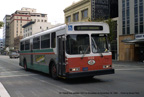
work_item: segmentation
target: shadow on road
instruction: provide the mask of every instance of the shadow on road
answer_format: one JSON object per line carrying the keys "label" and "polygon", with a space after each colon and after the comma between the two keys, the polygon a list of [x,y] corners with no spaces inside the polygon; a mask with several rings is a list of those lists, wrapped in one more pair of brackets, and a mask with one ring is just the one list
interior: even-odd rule
{"label": "shadow on road", "polygon": [[40,78],[44,79],[43,78],[47,81],[51,81],[49,82],[53,81],[56,82],[56,81],[71,85],[76,84],[81,84],[96,83],[105,83],[113,81],[111,80],[107,80],[102,78],[104,77],[100,78],[96,77],[98,76],[92,77],[88,77],[78,78],[66,79],[60,78],[56,80],[53,79],[50,75],[39,71],[31,70],[26,71],[23,69],[22,68],[23,71],[31,73],[40,75]]}

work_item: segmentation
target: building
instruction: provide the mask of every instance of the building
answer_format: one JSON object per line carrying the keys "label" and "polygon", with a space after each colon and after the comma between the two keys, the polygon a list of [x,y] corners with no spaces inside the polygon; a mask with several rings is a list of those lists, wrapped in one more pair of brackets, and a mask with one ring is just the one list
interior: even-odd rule
{"label": "building", "polygon": [[[68,7],[64,9],[65,19],[65,23],[74,22],[82,22],[95,21],[100,19],[107,20],[108,18],[112,18],[116,23],[117,25],[118,23],[118,0],[81,0],[78,2],[74,3]],[[118,46],[117,45],[117,40],[118,34],[117,36],[118,30],[117,32],[118,27],[116,25],[115,30],[113,33],[115,34],[115,36],[111,44],[111,48],[112,48],[111,50],[113,55],[113,59],[117,60],[117,55],[118,57],[117,50]]]}
{"label": "building", "polygon": [[120,34],[119,39],[119,60],[126,61],[144,61],[144,0],[119,0],[119,30]]}
{"label": "building", "polygon": [[46,30],[53,27],[54,26],[50,24],[52,23],[45,22],[42,22],[38,21],[40,22],[31,21],[29,22],[23,26],[24,30],[23,33],[24,31],[23,36],[23,38],[27,37],[33,34]]}
{"label": "building", "polygon": [[10,22],[10,35],[9,33],[10,37],[10,42],[9,40],[10,45],[9,45],[10,47],[15,49],[17,50],[19,49],[19,45],[17,44],[19,44],[19,40],[24,37],[23,36],[24,31],[23,26],[31,21],[38,22],[43,22],[47,23],[47,14],[39,13],[36,12],[36,9],[30,8],[22,8],[21,10],[17,10],[11,15]]}
{"label": "building", "polygon": [[4,48],[3,43],[3,39],[0,39],[0,51],[3,50],[3,46]]}
{"label": "building", "polygon": [[93,21],[100,18],[105,19],[118,17],[118,0],[80,0],[79,2],[75,3],[74,3],[68,7],[64,9],[65,17],[65,23],[72,22],[78,22],[89,21]]}
{"label": "building", "polygon": [[10,29],[9,31],[10,18],[11,16],[10,15],[6,15],[3,20],[4,24],[3,29],[3,44],[5,48],[8,47],[9,47],[10,43],[9,45],[10,37]]}

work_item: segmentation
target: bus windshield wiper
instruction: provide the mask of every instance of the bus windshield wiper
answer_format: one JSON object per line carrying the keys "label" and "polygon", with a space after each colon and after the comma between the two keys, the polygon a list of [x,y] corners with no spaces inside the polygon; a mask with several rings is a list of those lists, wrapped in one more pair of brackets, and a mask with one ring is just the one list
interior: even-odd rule
{"label": "bus windshield wiper", "polygon": [[83,59],[88,50],[90,46],[88,46],[86,50],[84,52],[81,58],[82,59]]}

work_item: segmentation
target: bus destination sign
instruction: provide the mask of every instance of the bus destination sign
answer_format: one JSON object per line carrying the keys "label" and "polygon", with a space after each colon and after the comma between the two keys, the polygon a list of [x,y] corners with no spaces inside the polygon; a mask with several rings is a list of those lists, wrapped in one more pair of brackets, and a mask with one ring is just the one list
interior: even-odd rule
{"label": "bus destination sign", "polygon": [[74,29],[76,31],[102,31],[103,29],[103,27],[101,26],[91,26],[87,25],[89,26],[75,26]]}

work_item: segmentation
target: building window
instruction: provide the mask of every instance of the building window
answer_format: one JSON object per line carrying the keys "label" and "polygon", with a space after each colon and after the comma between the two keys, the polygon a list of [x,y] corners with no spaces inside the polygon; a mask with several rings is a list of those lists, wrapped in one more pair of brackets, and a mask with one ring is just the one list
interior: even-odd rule
{"label": "building window", "polygon": [[138,2],[138,0],[134,0],[135,6]]}
{"label": "building window", "polygon": [[134,0],[134,15],[135,19],[134,17],[135,25],[134,26],[135,30],[135,34],[138,34],[138,0]]}
{"label": "building window", "polygon": [[75,21],[79,21],[79,13],[75,13],[73,16],[73,20]]}
{"label": "building window", "polygon": [[88,18],[88,9],[86,9],[82,11],[82,19]]}
{"label": "building window", "polygon": [[130,34],[130,28],[131,27],[127,26],[127,34]]}
{"label": "building window", "polygon": [[67,16],[69,17],[66,17],[66,23],[72,22],[71,21],[71,16]]}
{"label": "building window", "polygon": [[135,25],[135,34],[138,34],[138,25]]}
{"label": "building window", "polygon": [[122,0],[122,8],[125,8],[125,0]]}
{"label": "building window", "polygon": [[125,35],[125,30],[126,30],[125,28],[126,24],[125,26],[126,22],[125,17],[126,16],[125,11],[125,0],[122,0],[122,34]]}
{"label": "building window", "polygon": [[143,25],[144,24],[140,25],[140,32],[141,34],[144,33],[143,30]]}
{"label": "building window", "polygon": [[123,27],[123,35],[125,35],[125,27]]}

